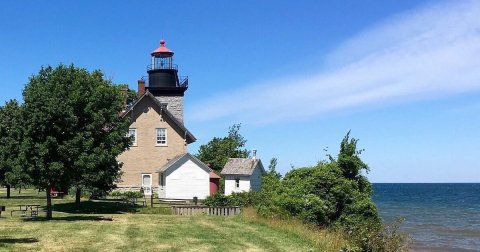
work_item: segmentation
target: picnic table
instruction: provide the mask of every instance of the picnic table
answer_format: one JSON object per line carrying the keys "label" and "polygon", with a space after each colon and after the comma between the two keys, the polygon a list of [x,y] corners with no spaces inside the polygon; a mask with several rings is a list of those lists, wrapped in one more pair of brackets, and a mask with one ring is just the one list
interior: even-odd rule
{"label": "picnic table", "polygon": [[33,217],[37,217],[38,215],[38,210],[40,206],[41,205],[35,204],[25,204],[21,205],[16,205],[20,208],[17,210],[12,210],[11,212],[11,216],[13,216],[13,212],[20,212],[20,216],[22,217],[26,217],[27,216],[27,212],[30,212],[30,216]]}

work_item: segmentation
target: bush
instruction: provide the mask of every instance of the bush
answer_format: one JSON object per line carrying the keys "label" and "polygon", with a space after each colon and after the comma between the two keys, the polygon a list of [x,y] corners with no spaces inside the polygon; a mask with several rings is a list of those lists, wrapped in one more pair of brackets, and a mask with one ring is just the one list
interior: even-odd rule
{"label": "bush", "polygon": [[227,196],[224,195],[224,194],[217,192],[212,196],[208,196],[203,202],[205,205],[210,206],[225,206],[229,205]]}
{"label": "bush", "polygon": [[111,191],[113,192],[109,193],[109,196],[117,198],[123,196],[123,193],[120,191]]}
{"label": "bush", "polygon": [[248,206],[252,206],[256,205],[260,202],[261,198],[259,193],[251,191],[249,192],[233,193],[228,196],[223,195],[223,194],[218,192],[212,196],[207,197],[203,202],[206,206],[239,206],[243,207]]}
{"label": "bush", "polygon": [[347,238],[354,246],[343,250],[348,251],[397,251],[395,252],[404,251],[409,251],[410,239],[408,235],[399,231],[400,224],[403,222],[400,218],[389,224],[380,224],[377,222],[366,221],[361,219],[351,223],[348,227],[344,227],[340,229],[345,234]]}
{"label": "bush", "polygon": [[260,200],[255,205],[258,213],[267,217],[296,218],[319,227],[332,227],[341,231],[349,238],[352,246],[344,249],[348,251],[391,251],[402,250],[403,244],[407,243],[405,239],[395,231],[382,226],[377,209],[372,200],[373,191],[371,184],[366,177],[362,175],[362,171],[368,171],[368,167],[359,157],[362,151],[355,148],[358,140],[349,138],[348,133],[341,142],[340,151],[336,159],[329,155],[329,160],[320,162],[316,166],[295,169],[287,173],[283,179],[271,172],[267,173],[263,178],[263,182]]}
{"label": "bush", "polygon": [[141,198],[144,196],[142,192],[136,191],[112,191],[113,192],[109,193],[109,196],[117,198],[126,198],[130,199],[137,198]]}

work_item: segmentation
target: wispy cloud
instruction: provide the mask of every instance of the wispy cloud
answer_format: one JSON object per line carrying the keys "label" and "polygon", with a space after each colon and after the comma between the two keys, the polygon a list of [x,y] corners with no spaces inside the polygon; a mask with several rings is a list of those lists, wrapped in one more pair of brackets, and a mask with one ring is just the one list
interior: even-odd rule
{"label": "wispy cloud", "polygon": [[[427,99],[480,90],[480,1],[453,1],[446,3],[432,5],[391,18],[375,26],[348,40],[327,56],[328,67],[318,73],[308,77],[288,76],[278,79],[259,83],[199,102],[191,116],[195,120],[212,120],[231,117],[237,121],[256,121],[263,124],[322,115],[329,112],[343,110],[355,107],[382,104],[390,104],[394,102]],[[274,90],[264,88],[276,84]]]}

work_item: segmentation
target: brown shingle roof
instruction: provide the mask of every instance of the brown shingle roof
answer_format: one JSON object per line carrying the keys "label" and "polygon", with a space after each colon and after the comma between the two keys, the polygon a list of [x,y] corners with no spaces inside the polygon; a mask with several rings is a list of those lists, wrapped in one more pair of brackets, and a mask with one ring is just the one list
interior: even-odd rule
{"label": "brown shingle roof", "polygon": [[263,174],[264,170],[263,165],[259,159],[239,158],[230,158],[225,165],[221,172],[222,175],[252,175],[253,172],[256,167],[259,166]]}

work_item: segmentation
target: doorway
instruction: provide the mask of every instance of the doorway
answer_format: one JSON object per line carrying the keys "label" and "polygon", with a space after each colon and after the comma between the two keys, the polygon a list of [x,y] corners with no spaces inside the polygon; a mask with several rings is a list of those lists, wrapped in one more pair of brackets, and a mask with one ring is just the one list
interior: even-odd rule
{"label": "doorway", "polygon": [[145,195],[151,195],[152,193],[152,174],[142,174],[142,187]]}

